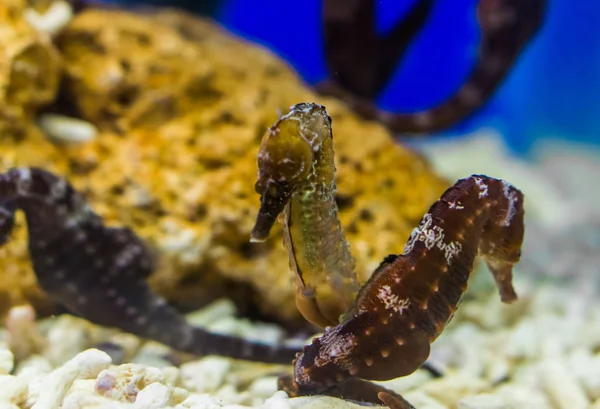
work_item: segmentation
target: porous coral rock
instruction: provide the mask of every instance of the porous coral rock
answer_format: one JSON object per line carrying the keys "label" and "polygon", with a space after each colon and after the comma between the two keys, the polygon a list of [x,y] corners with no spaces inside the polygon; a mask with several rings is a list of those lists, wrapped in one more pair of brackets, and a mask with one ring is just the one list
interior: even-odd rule
{"label": "porous coral rock", "polygon": [[55,97],[58,87],[60,75],[60,59],[58,53],[51,40],[47,35],[39,32],[27,22],[24,16],[27,6],[25,0],[7,0],[0,2],[0,132],[4,133],[10,130],[14,132],[23,132],[27,121],[37,108],[52,101]]}
{"label": "porous coral rock", "polygon": [[[157,383],[163,384],[168,383],[167,378],[161,369],[135,364],[126,364],[116,367],[112,367],[101,372],[98,376],[95,385],[95,390],[99,395],[107,397],[113,400],[125,402],[132,402],[136,401],[138,394],[148,386]],[[186,396],[185,391],[182,392],[174,389],[169,389],[167,393],[168,397],[179,401],[178,403],[184,400]],[[172,384],[162,385],[168,387],[172,387]],[[171,382],[176,380],[170,379]]]}
{"label": "porous coral rock", "polygon": [[[434,175],[424,160],[395,143],[390,134],[381,126],[358,119],[346,106],[336,100],[318,97],[304,85],[293,71],[267,51],[229,36],[212,22],[167,10],[138,14],[114,10],[89,9],[77,15],[55,39],[63,58],[64,78],[59,107],[92,123],[100,130],[96,138],[73,146],[49,142],[33,125],[27,137],[17,138],[10,134],[0,134],[0,169],[16,166],[40,166],[64,175],[90,199],[92,207],[112,224],[129,225],[160,254],[159,268],[150,283],[164,295],[181,306],[195,307],[222,295],[258,304],[261,312],[289,323],[298,318],[287,254],[281,245],[279,229],[266,244],[249,244],[249,237],[260,199],[254,191],[257,149],[263,133],[289,105],[304,101],[324,103],[333,119],[335,149],[337,157],[340,214],[357,261],[357,272],[363,280],[387,254],[402,251],[403,244],[427,207],[437,198],[447,183]],[[14,304],[25,298],[40,308],[44,299],[36,287],[27,255],[25,229],[17,227],[12,241],[0,250],[0,291]]]}
{"label": "porous coral rock", "polygon": [[48,375],[43,386],[40,391],[37,401],[32,407],[32,409],[53,409],[59,407],[66,394],[76,380],[83,379],[90,379],[96,377],[99,373],[110,365],[111,361],[110,357],[105,353],[96,349],[90,349],[80,353],[62,366]]}

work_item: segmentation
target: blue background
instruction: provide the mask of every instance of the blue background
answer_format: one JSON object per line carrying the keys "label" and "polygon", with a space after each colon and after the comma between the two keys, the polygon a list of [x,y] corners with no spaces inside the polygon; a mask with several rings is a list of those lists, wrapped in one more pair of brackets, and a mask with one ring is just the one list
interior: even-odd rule
{"label": "blue background", "polygon": [[[526,152],[536,138],[558,137],[576,141],[600,143],[600,0],[550,0],[544,26],[522,55],[499,90],[481,111],[446,132],[453,135],[472,131],[483,126],[498,128],[516,152]],[[476,0],[437,0],[432,16],[425,28],[415,40],[404,61],[400,64],[392,81],[378,100],[379,105],[387,110],[411,112],[433,106],[456,90],[467,75],[475,59],[479,37],[479,31],[475,17]],[[214,11],[216,18],[230,30],[249,39],[266,45],[294,66],[307,82],[314,83],[324,78],[326,73],[321,36],[321,0],[221,0]],[[378,2],[379,27],[382,31],[391,26],[415,0],[383,0]]]}

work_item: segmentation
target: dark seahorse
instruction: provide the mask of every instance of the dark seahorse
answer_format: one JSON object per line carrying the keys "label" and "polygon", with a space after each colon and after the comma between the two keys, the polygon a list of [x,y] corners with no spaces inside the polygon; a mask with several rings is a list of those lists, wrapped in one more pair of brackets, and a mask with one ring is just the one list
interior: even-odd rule
{"label": "dark seahorse", "polygon": [[13,228],[15,211],[21,210],[25,213],[29,238],[29,250],[34,270],[41,288],[72,312],[99,325],[114,327],[142,337],[160,342],[175,349],[197,355],[215,354],[240,359],[267,362],[290,363],[298,349],[281,345],[272,345],[250,342],[236,337],[211,333],[187,323],[182,315],[151,290],[145,280],[153,271],[155,263],[144,243],[128,228],[106,227],[100,217],[94,213],[82,196],[64,179],[39,168],[17,168],[0,175],[0,245],[6,243]]}
{"label": "dark seahorse", "polygon": [[451,126],[470,115],[485,104],[503,82],[519,55],[540,29],[547,7],[548,0],[478,0],[477,17],[481,30],[481,39],[477,61],[461,87],[448,98],[433,108],[413,113],[394,113],[379,110],[373,102],[389,80],[397,64],[402,58],[411,40],[422,28],[434,4],[434,0],[419,0],[409,11],[406,17],[387,33],[379,35],[375,29],[375,0],[324,0],[324,28],[326,61],[332,77],[315,87],[319,92],[341,98],[363,117],[381,122],[392,131],[399,134],[424,134],[442,130]]}
{"label": "dark seahorse", "polygon": [[428,358],[431,344],[441,333],[454,314],[467,287],[467,283],[477,254],[484,258],[497,283],[502,301],[511,302],[517,298],[512,283],[512,266],[519,261],[524,232],[523,194],[508,183],[482,175],[475,175],[457,182],[434,203],[410,236],[402,255],[390,255],[383,261],[360,291],[353,306],[337,326],[327,328],[323,336],[315,338],[294,360],[294,375],[280,377],[279,386],[292,396],[320,394],[373,402],[380,400],[396,409],[414,408],[398,395],[367,380],[387,380],[408,375],[417,370]]}

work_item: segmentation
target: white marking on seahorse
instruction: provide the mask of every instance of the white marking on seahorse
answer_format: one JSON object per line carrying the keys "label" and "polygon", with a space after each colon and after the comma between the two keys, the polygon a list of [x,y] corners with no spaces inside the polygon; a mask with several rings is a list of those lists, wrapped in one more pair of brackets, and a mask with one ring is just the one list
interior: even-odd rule
{"label": "white marking on seahorse", "polygon": [[380,301],[384,304],[385,309],[390,310],[390,309],[399,314],[402,315],[404,311],[408,309],[411,304],[410,298],[402,299],[396,294],[395,295],[389,285],[383,285],[378,291],[377,296]]}
{"label": "white marking on seahorse", "polygon": [[462,250],[462,244],[457,241],[455,242],[444,243],[444,239],[445,235],[443,229],[439,226],[433,226],[433,218],[428,212],[423,218],[419,226],[413,230],[404,249],[404,254],[406,254],[413,250],[414,246],[417,241],[422,241],[428,250],[436,247],[443,252],[448,265],[451,265],[453,257],[457,256]]}
{"label": "white marking on seahorse", "polygon": [[464,209],[464,207],[461,203],[457,201],[458,202],[450,202],[448,203],[449,209],[455,209],[460,210]]}
{"label": "white marking on seahorse", "polygon": [[488,186],[484,183],[482,178],[474,177],[475,182],[479,188],[480,189],[479,198],[486,197],[488,194]]}
{"label": "white marking on seahorse", "polygon": [[500,224],[503,226],[507,226],[511,224],[512,219],[516,213],[516,204],[518,200],[517,192],[515,190],[512,185],[507,182],[502,181],[504,194],[508,201],[509,206],[506,215],[504,219]]}
{"label": "white marking on seahorse", "polygon": [[23,196],[29,195],[32,182],[32,177],[30,168],[19,168],[18,170],[19,178],[16,182],[17,193]]}

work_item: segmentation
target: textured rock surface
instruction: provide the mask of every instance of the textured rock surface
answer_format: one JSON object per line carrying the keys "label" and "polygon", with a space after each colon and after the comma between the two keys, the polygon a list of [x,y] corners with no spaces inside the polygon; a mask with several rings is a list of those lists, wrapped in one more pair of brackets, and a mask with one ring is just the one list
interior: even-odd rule
{"label": "textured rock surface", "polygon": [[23,17],[25,6],[24,0],[8,0],[0,2],[0,132],[23,133],[27,127],[27,121],[36,108],[53,100],[58,89],[60,74],[60,61],[58,53],[52,43],[51,39],[40,33],[27,23]]}
{"label": "textured rock surface", "polygon": [[[215,408],[240,409],[248,407],[273,408],[366,408],[340,399],[316,396],[289,399],[283,391],[276,392],[276,374],[286,373],[292,366],[276,366],[209,356],[173,367],[168,349],[113,330],[95,326],[81,319],[65,315],[34,322],[32,314],[24,314],[21,307],[12,310],[6,328],[0,328],[0,408],[153,408],[196,409]],[[420,370],[408,376],[384,382],[384,386],[398,392],[419,409],[571,409],[600,408],[600,307],[594,294],[584,294],[567,286],[556,287],[519,279],[516,284],[522,298],[511,306],[502,305],[495,291],[477,291],[477,298],[466,299],[449,327],[432,346],[433,360],[443,371],[444,377],[433,379],[428,372]],[[251,338],[253,333],[264,335],[263,342],[269,342],[267,325],[250,325],[231,316],[235,307],[228,299],[189,316],[198,325],[209,322],[214,331],[217,327]],[[42,347],[32,349],[24,356],[19,345],[36,345],[41,338]],[[125,364],[118,356],[129,356]]]}
{"label": "textured rock surface", "polygon": [[[62,54],[64,76],[56,110],[83,118],[98,127],[100,133],[92,140],[77,144],[54,143],[24,118],[23,126],[29,130],[25,135],[14,132],[0,133],[0,170],[15,166],[41,166],[66,176],[89,198],[95,210],[113,224],[132,226],[160,255],[160,267],[151,280],[154,287],[171,300],[191,308],[222,294],[257,302],[262,312],[283,320],[297,318],[286,252],[281,245],[280,230],[265,244],[249,244],[249,234],[258,206],[258,196],[254,191],[257,146],[264,131],[276,120],[278,110],[286,112],[290,105],[303,101],[315,101],[326,105],[333,120],[341,214],[357,263],[359,276],[365,278],[386,254],[402,251],[405,240],[428,206],[436,199],[447,184],[435,176],[421,158],[394,143],[389,133],[378,125],[361,121],[338,101],[315,96],[286,65],[265,50],[228,36],[212,23],[173,12],[138,14],[106,10],[89,10],[79,14],[56,38],[55,44]],[[37,306],[43,305],[44,295],[38,290],[27,258],[25,229],[18,228],[13,241],[0,250],[0,297],[3,310],[25,298]],[[25,23],[4,20],[0,25],[14,27]],[[47,64],[45,53],[35,64]],[[54,76],[54,69],[42,68]]]}

